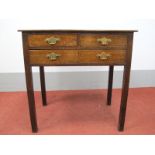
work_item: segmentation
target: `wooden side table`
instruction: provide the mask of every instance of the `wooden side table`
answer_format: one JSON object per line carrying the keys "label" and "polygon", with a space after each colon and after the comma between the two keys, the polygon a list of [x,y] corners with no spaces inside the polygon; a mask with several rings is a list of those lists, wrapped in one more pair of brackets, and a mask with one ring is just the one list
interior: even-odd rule
{"label": "wooden side table", "polygon": [[134,30],[18,30],[22,33],[25,70],[26,82],[29,107],[30,117],[32,129],[33,132],[37,132],[38,130],[34,97],[33,83],[32,76],[32,67],[37,65],[40,69],[40,74],[41,90],[43,105],[47,105],[46,96],[45,78],[44,71],[44,66],[109,66],[109,75],[108,86],[107,101],[107,105],[111,105],[112,92],[113,74],[114,66],[124,66],[123,81],[121,102],[120,109],[118,127],[118,131],[123,131],[124,127],[126,110],[128,94],[129,83],[131,63],[132,53],[133,33],[137,31]]}

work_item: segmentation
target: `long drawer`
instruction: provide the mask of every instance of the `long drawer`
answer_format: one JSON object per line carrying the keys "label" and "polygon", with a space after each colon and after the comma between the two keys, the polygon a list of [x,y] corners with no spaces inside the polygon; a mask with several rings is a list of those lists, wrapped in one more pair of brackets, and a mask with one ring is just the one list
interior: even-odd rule
{"label": "long drawer", "polygon": [[125,57],[126,53],[125,50],[29,50],[29,60],[31,65],[69,65],[73,64],[80,65],[84,64],[95,65],[99,65],[114,64],[118,65],[125,64]]}

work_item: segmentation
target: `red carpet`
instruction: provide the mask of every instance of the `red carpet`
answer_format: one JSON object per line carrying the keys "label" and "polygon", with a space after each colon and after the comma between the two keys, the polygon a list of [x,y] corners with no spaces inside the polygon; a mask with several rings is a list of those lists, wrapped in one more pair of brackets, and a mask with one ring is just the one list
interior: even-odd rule
{"label": "red carpet", "polygon": [[[39,131],[37,134],[155,134],[155,88],[133,88],[135,89],[130,89],[129,94],[127,111],[125,128],[124,132],[118,132],[117,129],[118,116],[120,101],[121,90],[116,88],[113,92],[112,106],[106,106],[106,90],[95,90],[61,91],[51,91],[47,92],[48,106],[44,107],[42,105],[40,92],[36,92],[35,95],[37,112]],[[0,95],[0,134],[33,134],[31,131],[29,117],[26,92],[12,92],[6,93],[1,92]]]}

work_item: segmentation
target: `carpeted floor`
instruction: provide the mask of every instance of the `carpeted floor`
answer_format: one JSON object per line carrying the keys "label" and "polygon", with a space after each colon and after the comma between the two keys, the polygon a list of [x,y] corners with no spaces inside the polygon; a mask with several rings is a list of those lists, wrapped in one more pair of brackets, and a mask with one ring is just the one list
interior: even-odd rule
{"label": "carpeted floor", "polygon": [[[113,92],[112,106],[106,106],[106,90],[96,90],[54,91],[48,91],[47,94],[48,106],[44,107],[42,105],[40,92],[36,92],[35,95],[37,112],[39,131],[37,134],[155,134],[155,88],[132,88],[129,92],[128,104],[127,111],[125,128],[124,132],[118,132],[117,129],[118,117],[120,101],[121,89],[114,89]],[[27,98],[26,92],[0,92],[0,134],[32,134],[30,125]]]}

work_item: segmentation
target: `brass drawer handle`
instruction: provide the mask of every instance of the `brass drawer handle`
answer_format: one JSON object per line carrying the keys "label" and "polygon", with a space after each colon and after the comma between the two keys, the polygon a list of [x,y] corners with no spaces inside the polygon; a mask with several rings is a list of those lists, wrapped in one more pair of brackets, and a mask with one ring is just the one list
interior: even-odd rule
{"label": "brass drawer handle", "polygon": [[107,60],[110,56],[111,58],[111,54],[108,54],[104,52],[101,53],[96,55],[96,57],[97,57],[101,60]]}
{"label": "brass drawer handle", "polygon": [[56,60],[57,60],[57,58],[61,56],[61,54],[53,53],[49,53],[51,54],[47,54],[46,57],[50,59],[48,60],[53,60],[51,61]]}
{"label": "brass drawer handle", "polygon": [[46,42],[51,45],[53,45],[57,43],[57,41],[60,41],[60,38],[52,37],[48,38],[46,38],[45,41]]}
{"label": "brass drawer handle", "polygon": [[112,41],[110,38],[102,37],[103,38],[99,38],[98,37],[97,42],[99,42],[103,45],[108,45],[109,42],[113,42]]}

